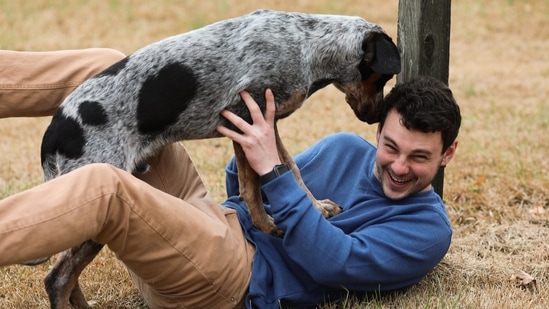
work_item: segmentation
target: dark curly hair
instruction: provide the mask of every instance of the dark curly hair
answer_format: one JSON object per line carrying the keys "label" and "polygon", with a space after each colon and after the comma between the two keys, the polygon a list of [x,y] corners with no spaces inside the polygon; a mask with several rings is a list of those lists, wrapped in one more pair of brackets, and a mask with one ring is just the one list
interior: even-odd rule
{"label": "dark curly hair", "polygon": [[460,109],[456,102],[450,89],[442,82],[431,77],[423,76],[418,76],[409,81],[398,84],[394,87],[384,99],[380,116],[379,131],[383,126],[388,113],[394,108],[402,118],[402,124],[409,129],[419,130],[423,132],[441,132],[443,146],[442,150],[443,154],[457,137],[461,123]]}

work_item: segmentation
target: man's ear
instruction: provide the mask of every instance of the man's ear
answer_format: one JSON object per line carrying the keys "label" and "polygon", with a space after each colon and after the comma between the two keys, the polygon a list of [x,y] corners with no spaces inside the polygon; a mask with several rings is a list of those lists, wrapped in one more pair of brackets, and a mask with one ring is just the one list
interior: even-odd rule
{"label": "man's ear", "polygon": [[459,141],[455,140],[446,151],[443,155],[441,166],[445,166],[451,161],[455,154],[457,149],[458,143],[458,142]]}

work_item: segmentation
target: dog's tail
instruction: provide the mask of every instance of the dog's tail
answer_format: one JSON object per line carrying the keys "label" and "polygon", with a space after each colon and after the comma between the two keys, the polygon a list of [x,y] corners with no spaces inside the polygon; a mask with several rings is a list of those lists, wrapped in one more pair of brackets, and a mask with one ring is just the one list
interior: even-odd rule
{"label": "dog's tail", "polygon": [[56,157],[57,155],[57,151],[55,134],[52,129],[52,124],[50,124],[43,137],[41,147],[41,164],[44,176],[44,180],[47,181],[52,179],[56,177],[59,173]]}
{"label": "dog's tail", "polygon": [[68,171],[63,171],[59,161],[63,157],[69,159],[75,159],[82,156],[85,142],[83,131],[81,127],[76,120],[63,115],[61,107],[53,117],[51,122],[46,131],[42,139],[41,150],[41,165],[43,170],[45,182],[52,179]]}

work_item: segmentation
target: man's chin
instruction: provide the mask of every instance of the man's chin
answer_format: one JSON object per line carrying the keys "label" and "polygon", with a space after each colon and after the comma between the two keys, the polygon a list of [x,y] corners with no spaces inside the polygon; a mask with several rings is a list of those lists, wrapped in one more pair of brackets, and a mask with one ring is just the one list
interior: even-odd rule
{"label": "man's chin", "polygon": [[398,190],[390,189],[389,186],[384,186],[383,189],[383,191],[386,197],[392,200],[400,200],[405,198],[409,196],[410,194],[408,190]]}
{"label": "man's chin", "polygon": [[383,191],[387,198],[394,200],[399,200],[407,197],[411,195],[412,186],[412,182],[410,182],[403,184],[394,183],[390,178],[388,179],[386,178],[382,185]]}

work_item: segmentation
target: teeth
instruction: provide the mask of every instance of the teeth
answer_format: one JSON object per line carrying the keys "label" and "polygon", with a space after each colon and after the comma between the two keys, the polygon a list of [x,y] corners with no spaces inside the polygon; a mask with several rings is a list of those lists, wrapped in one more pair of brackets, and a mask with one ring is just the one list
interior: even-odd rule
{"label": "teeth", "polygon": [[405,183],[409,181],[410,180],[405,179],[401,180],[394,177],[393,175],[389,174],[392,180],[397,183]]}

